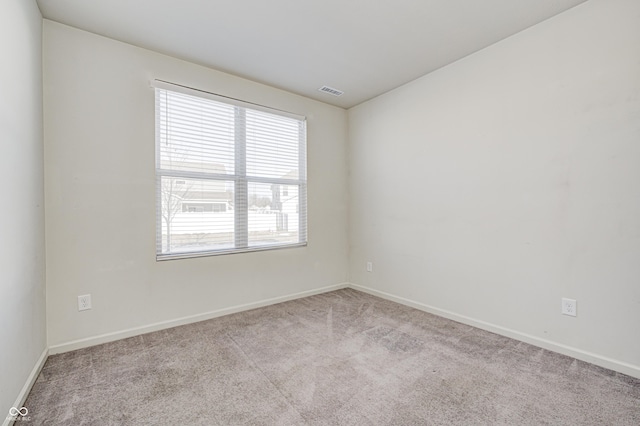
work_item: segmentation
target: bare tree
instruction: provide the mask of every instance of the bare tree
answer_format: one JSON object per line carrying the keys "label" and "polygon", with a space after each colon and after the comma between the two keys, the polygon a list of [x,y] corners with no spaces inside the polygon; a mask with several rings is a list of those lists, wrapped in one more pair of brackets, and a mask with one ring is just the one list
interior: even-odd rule
{"label": "bare tree", "polygon": [[175,216],[182,208],[183,201],[193,185],[192,183],[182,180],[183,184],[178,184],[176,178],[164,178],[161,186],[162,206],[161,213],[164,220],[167,234],[166,241],[168,251],[171,251],[171,225]]}
{"label": "bare tree", "polygon": [[[165,228],[167,233],[166,242],[166,247],[167,251],[171,251],[172,236],[171,229],[172,222],[177,213],[181,211],[183,202],[193,186],[192,182],[184,178],[167,177],[163,177],[161,184],[161,213],[165,223]],[[170,138],[167,138],[161,155],[163,166],[173,171],[180,164],[184,164],[189,156],[189,148],[185,149],[185,145],[174,145],[170,142]]]}

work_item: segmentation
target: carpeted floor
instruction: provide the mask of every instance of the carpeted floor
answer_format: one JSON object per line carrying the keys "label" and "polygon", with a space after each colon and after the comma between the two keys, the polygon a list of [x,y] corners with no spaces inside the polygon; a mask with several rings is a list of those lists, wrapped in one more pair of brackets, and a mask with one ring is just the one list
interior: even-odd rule
{"label": "carpeted floor", "polygon": [[74,425],[483,425],[640,425],[640,380],[349,289],[311,297],[49,357],[25,404],[31,424]]}

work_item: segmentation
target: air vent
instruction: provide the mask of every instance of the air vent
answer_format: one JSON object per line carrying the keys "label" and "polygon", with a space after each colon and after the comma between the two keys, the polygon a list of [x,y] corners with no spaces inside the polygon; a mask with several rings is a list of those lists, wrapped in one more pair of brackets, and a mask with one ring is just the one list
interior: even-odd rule
{"label": "air vent", "polygon": [[334,96],[341,96],[344,92],[330,87],[328,86],[323,86],[317,90],[319,90],[319,91],[330,94]]}

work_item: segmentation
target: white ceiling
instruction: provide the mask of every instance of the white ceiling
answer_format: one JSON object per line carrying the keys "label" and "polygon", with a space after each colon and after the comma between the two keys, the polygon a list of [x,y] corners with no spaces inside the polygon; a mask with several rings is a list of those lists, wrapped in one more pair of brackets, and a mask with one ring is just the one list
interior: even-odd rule
{"label": "white ceiling", "polygon": [[[37,0],[44,17],[85,30],[197,63],[339,106],[348,108],[390,90],[551,17],[586,0],[265,0]],[[346,92],[340,98],[316,90],[324,84]]]}

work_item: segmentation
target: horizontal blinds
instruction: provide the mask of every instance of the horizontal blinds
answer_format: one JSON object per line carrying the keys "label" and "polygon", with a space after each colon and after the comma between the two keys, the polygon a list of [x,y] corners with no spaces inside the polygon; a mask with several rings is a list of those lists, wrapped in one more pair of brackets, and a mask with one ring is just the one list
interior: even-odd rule
{"label": "horizontal blinds", "polygon": [[166,89],[174,85],[162,83],[156,86],[157,254],[159,259],[270,248],[306,243],[306,129],[305,120],[294,114],[273,111],[240,101],[227,102],[227,98],[216,96],[200,96],[203,92],[178,86],[178,91]]}
{"label": "horizontal blinds", "polygon": [[202,99],[207,99],[220,102],[229,105],[231,105],[257,111],[263,111],[270,114],[289,117],[301,121],[305,121],[305,117],[302,115],[278,109],[273,108],[255,103],[245,101],[230,97],[201,90],[178,84],[156,79],[151,81],[151,86],[157,89],[162,89],[176,93],[180,93]]}
{"label": "horizontal blinds", "polygon": [[157,96],[157,111],[160,122],[157,135],[160,153],[160,168],[162,169],[221,174],[235,174],[234,145],[234,107],[217,102],[199,99],[194,97],[164,90],[159,90]]}
{"label": "horizontal blinds", "polygon": [[246,114],[246,137],[247,175],[256,176],[295,179],[299,178],[299,121],[258,111],[249,110]]}

